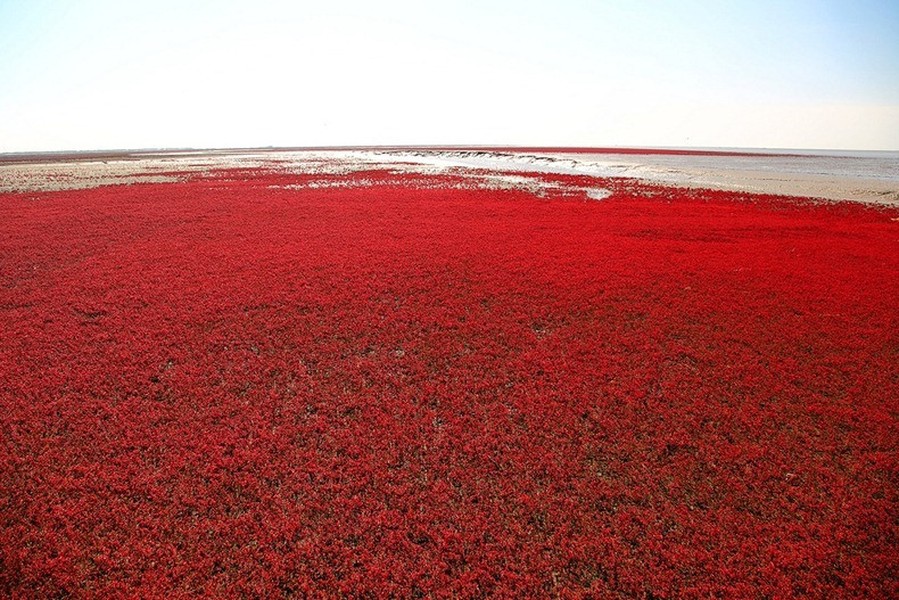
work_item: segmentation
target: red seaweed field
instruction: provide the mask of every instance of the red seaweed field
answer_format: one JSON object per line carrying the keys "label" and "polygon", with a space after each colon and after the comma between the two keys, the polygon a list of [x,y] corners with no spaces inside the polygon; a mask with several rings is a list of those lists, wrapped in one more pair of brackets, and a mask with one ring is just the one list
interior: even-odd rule
{"label": "red seaweed field", "polygon": [[[896,209],[555,175],[549,193],[466,185],[451,174],[400,176],[382,169],[312,176],[281,171],[233,169],[193,175],[180,181],[0,195],[0,596],[16,598],[360,597],[765,598],[899,597],[899,426],[899,213]],[[584,186],[608,188],[612,195],[599,201],[583,194]]]}

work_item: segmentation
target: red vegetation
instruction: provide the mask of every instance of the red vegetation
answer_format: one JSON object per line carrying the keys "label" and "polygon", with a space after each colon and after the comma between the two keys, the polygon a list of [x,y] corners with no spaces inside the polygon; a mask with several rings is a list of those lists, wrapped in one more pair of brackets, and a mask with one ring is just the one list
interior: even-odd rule
{"label": "red vegetation", "polygon": [[[293,189],[269,186],[302,183],[304,176],[226,172],[177,184],[118,186],[34,195],[0,194],[0,595],[19,597],[302,596],[306,595],[507,596],[897,597],[897,398],[899,394],[899,228],[894,212],[853,205],[798,205],[772,198],[602,182],[616,193],[602,202],[571,195],[538,198],[525,192],[399,186]],[[335,179],[387,177],[369,172]]]}

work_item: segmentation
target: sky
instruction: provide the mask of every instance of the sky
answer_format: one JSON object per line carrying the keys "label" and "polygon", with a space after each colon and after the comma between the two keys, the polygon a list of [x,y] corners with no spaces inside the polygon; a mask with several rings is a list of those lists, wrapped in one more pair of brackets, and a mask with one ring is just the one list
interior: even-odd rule
{"label": "sky", "polygon": [[378,1],[80,0],[0,0],[0,152],[64,150],[350,145],[467,145],[716,147],[899,150],[899,2],[892,0],[619,0]]}

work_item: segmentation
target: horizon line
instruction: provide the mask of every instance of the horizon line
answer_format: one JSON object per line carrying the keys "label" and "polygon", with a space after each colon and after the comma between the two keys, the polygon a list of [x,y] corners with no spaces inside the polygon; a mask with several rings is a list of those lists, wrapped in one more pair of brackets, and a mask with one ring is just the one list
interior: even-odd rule
{"label": "horizon line", "polygon": [[12,162],[3,159],[21,159],[47,157],[98,158],[107,157],[111,158],[137,154],[228,153],[253,151],[264,152],[405,150],[457,151],[462,150],[482,151],[547,152],[613,154],[650,154],[654,152],[685,155],[702,154],[711,154],[723,156],[740,156],[744,155],[763,156],[803,156],[810,153],[895,153],[899,150],[881,150],[838,148],[804,148],[709,146],[669,146],[613,145],[599,146],[557,145],[453,144],[390,144],[285,146],[247,146],[193,147],[189,146],[83,149],[0,151],[0,162]]}

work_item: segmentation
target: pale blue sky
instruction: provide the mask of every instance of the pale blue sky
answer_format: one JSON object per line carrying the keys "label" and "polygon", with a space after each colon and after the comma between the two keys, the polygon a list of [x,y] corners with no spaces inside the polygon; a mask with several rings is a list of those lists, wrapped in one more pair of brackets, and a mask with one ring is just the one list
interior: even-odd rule
{"label": "pale blue sky", "polygon": [[62,149],[409,144],[608,145],[821,148],[899,150],[899,3],[894,0],[618,1],[356,1],[288,2],[52,0],[0,0],[0,152]]}

